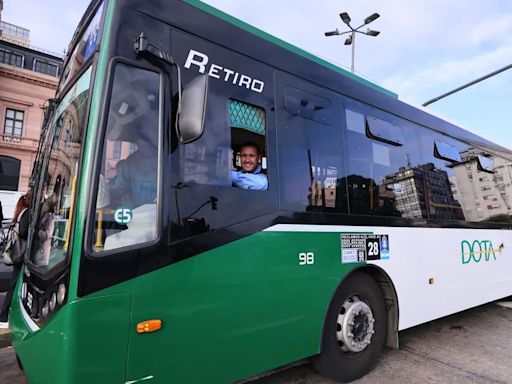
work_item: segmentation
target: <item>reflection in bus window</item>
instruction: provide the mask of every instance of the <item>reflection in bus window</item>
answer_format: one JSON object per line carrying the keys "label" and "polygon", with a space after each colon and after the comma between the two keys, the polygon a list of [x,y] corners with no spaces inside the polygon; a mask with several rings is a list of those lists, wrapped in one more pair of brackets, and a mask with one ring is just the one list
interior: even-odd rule
{"label": "reflection in bus window", "polygon": [[454,174],[453,178],[454,194],[460,202],[467,221],[494,222],[501,222],[510,223],[512,216],[512,162],[501,157],[486,154],[488,170],[481,170],[480,157],[484,155],[482,150],[472,147],[467,150],[460,153],[461,161],[452,167]]}
{"label": "reflection in bus window", "polygon": [[46,148],[42,157],[37,160],[34,169],[35,174],[41,173],[39,184],[35,186],[35,196],[40,196],[42,200],[37,202],[33,200],[33,213],[36,222],[32,238],[31,261],[42,268],[51,268],[65,259],[68,247],[70,232],[70,224],[73,213],[73,198],[79,166],[79,162],[82,134],[86,120],[86,110],[89,98],[89,87],[92,69],[88,69],[66,95],[56,109],[54,121],[43,138],[42,148]]}
{"label": "reflection in bus window", "polygon": [[405,141],[403,133],[401,127],[398,126],[372,116],[367,116],[366,121],[366,127],[367,135],[371,138],[382,141],[392,144],[397,145],[403,145]]}
{"label": "reflection in bus window", "polygon": [[435,140],[435,151],[434,153],[437,158],[452,162],[461,162],[461,157],[456,147],[447,143],[443,141]]}
{"label": "reflection in bus window", "polygon": [[287,111],[291,114],[302,118],[311,120],[330,125],[333,125],[335,120],[333,116],[333,110],[331,101],[325,98],[315,95],[311,93],[288,86],[285,90],[286,99],[285,106]]}
{"label": "reflection in bus window", "polygon": [[69,59],[63,71],[63,74],[59,86],[59,93],[65,87],[69,80],[71,80],[80,70],[92,55],[98,46],[101,33],[101,21],[104,5],[103,3],[100,3],[94,16],[85,30]]}
{"label": "reflection in bus window", "polygon": [[[347,131],[348,167],[348,175],[346,179],[346,186],[349,194],[350,208],[351,213],[391,216],[404,216],[397,206],[397,196],[393,184],[385,181],[408,166],[408,156],[405,148],[396,144],[405,140],[396,132],[401,133],[400,127],[377,118],[365,116],[362,112],[347,109],[346,115]],[[368,137],[369,123],[373,130],[373,136]]]}
{"label": "reflection in bus window", "polygon": [[282,115],[282,120],[279,131],[280,151],[280,167],[287,182],[281,185],[281,196],[286,208],[301,211],[347,213],[347,207],[345,173],[343,165],[342,133],[339,127],[339,114],[335,106],[337,99],[335,95],[309,86],[304,87],[307,91],[289,87],[285,87],[286,107],[286,113]]}
{"label": "reflection in bus window", "polygon": [[[348,109],[346,114],[349,173],[347,180],[351,213],[400,217],[416,219],[465,220],[460,204],[454,196],[450,177],[453,172],[450,168],[445,167],[444,162],[436,160],[432,150],[434,141],[428,131],[416,126],[410,125],[407,131],[403,131],[398,125],[380,119],[365,117],[364,113]],[[365,133],[364,127],[365,121],[368,126]],[[367,138],[368,129],[373,130]]]}
{"label": "reflection in bus window", "polygon": [[103,151],[102,170],[99,181],[96,208],[94,247],[97,251],[114,249],[143,243],[156,239],[157,233],[158,176],[159,98],[159,74],[118,63],[116,68],[106,132],[106,139]]}

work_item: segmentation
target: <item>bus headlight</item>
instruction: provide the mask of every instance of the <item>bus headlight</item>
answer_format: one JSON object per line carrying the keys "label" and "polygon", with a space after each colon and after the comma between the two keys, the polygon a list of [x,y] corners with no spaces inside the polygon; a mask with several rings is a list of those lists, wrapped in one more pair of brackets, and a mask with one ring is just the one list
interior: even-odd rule
{"label": "bus headlight", "polygon": [[27,283],[25,282],[23,282],[21,289],[21,299],[24,300],[26,298],[27,294]]}
{"label": "bus headlight", "polygon": [[66,288],[64,284],[62,283],[61,283],[58,288],[57,295],[57,301],[59,305],[62,305],[65,299],[66,293]]}
{"label": "bus headlight", "polygon": [[52,293],[49,303],[49,308],[52,313],[54,311],[56,307],[57,301],[56,292]]}
{"label": "bus headlight", "polygon": [[43,317],[47,317],[49,312],[49,308],[48,301],[45,301],[41,311]]}

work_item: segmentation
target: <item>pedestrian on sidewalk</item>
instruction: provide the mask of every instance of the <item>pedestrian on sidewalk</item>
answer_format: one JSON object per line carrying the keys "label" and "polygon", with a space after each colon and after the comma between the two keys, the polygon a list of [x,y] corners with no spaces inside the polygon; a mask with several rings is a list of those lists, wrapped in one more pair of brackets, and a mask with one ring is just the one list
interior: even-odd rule
{"label": "pedestrian on sidewalk", "polygon": [[[13,224],[18,223],[19,229],[19,240],[26,242],[28,237],[29,217],[29,207],[31,195],[30,188],[26,194],[20,197],[16,205],[13,220]],[[19,273],[23,265],[22,260],[20,263],[13,265],[13,274],[3,303],[0,309],[0,328],[6,328],[7,326],[8,315],[14,291]],[[24,247],[25,251],[28,247]],[[24,254],[22,259],[24,261]]]}

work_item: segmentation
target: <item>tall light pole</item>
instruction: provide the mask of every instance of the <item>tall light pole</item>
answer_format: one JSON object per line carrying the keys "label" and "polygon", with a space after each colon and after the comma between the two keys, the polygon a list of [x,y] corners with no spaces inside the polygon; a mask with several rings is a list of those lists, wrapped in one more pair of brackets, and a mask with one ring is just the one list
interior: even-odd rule
{"label": "tall light pole", "polygon": [[369,24],[381,16],[377,12],[365,18],[363,24],[356,28],[354,28],[350,25],[351,19],[347,12],[342,12],[344,13],[340,13],[340,17],[344,23],[350,28],[350,31],[341,32],[337,29],[334,31],[325,32],[325,36],[335,36],[347,34],[351,34],[347,38],[344,43],[346,45],[352,45],[352,49],[351,72],[354,73],[355,71],[355,39],[356,33],[360,33],[366,35],[375,37],[380,34],[380,32],[367,28],[366,33],[359,30],[363,27]]}

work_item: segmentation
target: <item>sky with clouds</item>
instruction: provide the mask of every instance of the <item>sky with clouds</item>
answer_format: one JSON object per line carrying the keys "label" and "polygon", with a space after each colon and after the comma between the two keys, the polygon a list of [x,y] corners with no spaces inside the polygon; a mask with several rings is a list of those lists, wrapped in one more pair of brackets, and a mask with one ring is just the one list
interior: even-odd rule
{"label": "sky with clouds", "polygon": [[[347,30],[338,15],[344,11],[350,14],[353,26],[359,26],[366,16],[378,11],[380,17],[369,26],[381,32],[377,37],[356,35],[355,64],[356,73],[399,94],[402,99],[417,105],[441,94],[512,63],[512,2],[505,0],[476,1],[472,0],[408,0],[300,0],[205,0],[211,5],[309,52],[350,70],[352,48],[344,45],[345,36],[324,37],[324,32],[338,28],[342,31]],[[509,115],[512,109],[512,90],[506,85],[512,83],[512,69],[426,107],[430,110],[507,147],[512,148],[512,132]],[[88,4],[89,0],[4,0],[2,19],[31,29],[31,41],[33,45],[60,53],[65,49],[82,14]]]}

